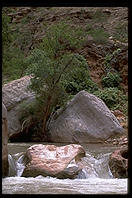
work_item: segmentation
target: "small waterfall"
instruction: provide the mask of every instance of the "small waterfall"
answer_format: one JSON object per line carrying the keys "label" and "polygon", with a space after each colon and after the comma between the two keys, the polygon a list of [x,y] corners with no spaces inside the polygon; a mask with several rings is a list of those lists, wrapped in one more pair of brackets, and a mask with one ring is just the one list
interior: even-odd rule
{"label": "small waterfall", "polygon": [[108,179],[113,178],[113,176],[111,172],[108,164],[109,158],[110,153],[106,153],[108,154],[99,155],[97,158],[92,157],[90,154],[88,154],[82,159],[82,163],[83,163],[85,167],[80,171],[77,177],[77,178],[81,179],[96,178],[103,178]]}
{"label": "small waterfall", "polygon": [[21,156],[20,156],[18,160],[16,162],[17,176],[21,176],[23,172],[25,167],[23,159],[24,159],[24,155],[23,155]]}
{"label": "small waterfall", "polygon": [[17,175],[16,174],[16,163],[13,157],[11,156],[13,155],[8,154],[9,170],[8,176],[10,177],[13,176]]}
{"label": "small waterfall", "polygon": [[23,159],[24,159],[24,155],[23,154],[19,155],[18,153],[13,156],[9,154],[8,155],[9,169],[8,177],[9,175],[9,177],[14,176],[18,176],[19,178],[22,174],[25,167]]}
{"label": "small waterfall", "polygon": [[103,178],[107,179],[108,177],[108,179],[113,178],[113,176],[110,170],[108,162],[109,162],[109,157],[110,153],[106,153],[108,154],[99,155],[95,162],[95,169],[97,173],[99,178]]}

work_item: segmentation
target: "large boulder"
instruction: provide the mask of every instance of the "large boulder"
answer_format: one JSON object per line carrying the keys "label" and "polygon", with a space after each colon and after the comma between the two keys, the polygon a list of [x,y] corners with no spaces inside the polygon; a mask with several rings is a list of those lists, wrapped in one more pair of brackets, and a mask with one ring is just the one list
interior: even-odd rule
{"label": "large boulder", "polygon": [[128,176],[128,149],[126,148],[121,148],[123,149],[118,149],[111,153],[113,154],[110,155],[109,162],[109,166],[112,173],[115,178],[127,178]]}
{"label": "large boulder", "polygon": [[8,112],[7,117],[8,115],[8,129],[9,137],[10,137],[14,134],[16,134],[20,132],[22,127],[21,128],[21,124],[19,120],[19,119],[21,115],[20,110],[20,105],[22,102],[29,103],[33,100],[35,95],[34,93],[27,90],[27,88],[30,82],[31,77],[30,76],[26,76],[16,80],[15,80],[6,84],[2,87],[2,98],[4,103],[6,107]]}
{"label": "large boulder", "polygon": [[102,100],[96,97],[96,96],[85,91],[80,91],[66,106],[65,108],[59,111],[54,114],[49,122],[48,127],[48,140],[54,142],[64,142],[79,143],[83,142],[90,143],[94,143],[101,142],[107,139],[112,136],[118,135],[123,133],[124,129],[121,127],[119,122],[116,118],[111,112]]}
{"label": "large boulder", "polygon": [[54,145],[48,145],[38,144],[32,146],[27,149],[24,160],[26,166],[23,172],[22,176],[29,177],[34,177],[39,175],[46,176],[51,176],[59,178],[75,178],[81,169],[78,165],[77,163],[81,158],[85,156],[85,152],[82,146],[80,145],[74,144],[58,147]]}
{"label": "large boulder", "polygon": [[7,115],[7,111],[5,106],[2,102],[2,177],[4,177],[8,175],[9,164],[8,163],[8,130]]}

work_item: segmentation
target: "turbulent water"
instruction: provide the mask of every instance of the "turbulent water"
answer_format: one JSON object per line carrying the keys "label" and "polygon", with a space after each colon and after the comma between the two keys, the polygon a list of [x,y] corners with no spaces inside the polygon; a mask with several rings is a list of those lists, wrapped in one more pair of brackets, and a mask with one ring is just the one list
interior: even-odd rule
{"label": "turbulent water", "polygon": [[[8,147],[9,153],[8,157],[10,166],[9,171],[9,177],[3,178],[2,181],[2,193],[5,194],[127,194],[128,190],[128,179],[114,179],[109,168],[108,163],[109,156],[112,151],[116,148],[112,146],[105,146],[97,144],[84,144],[82,145],[86,151],[86,157],[82,158],[85,161],[89,168],[88,170],[83,169],[81,173],[77,177],[76,179],[59,179],[47,176],[48,177],[38,176],[34,178],[30,177],[26,178],[21,176],[24,168],[23,159],[23,154],[26,149],[35,143],[9,143]],[[57,144],[55,145],[61,146],[67,144]]]}

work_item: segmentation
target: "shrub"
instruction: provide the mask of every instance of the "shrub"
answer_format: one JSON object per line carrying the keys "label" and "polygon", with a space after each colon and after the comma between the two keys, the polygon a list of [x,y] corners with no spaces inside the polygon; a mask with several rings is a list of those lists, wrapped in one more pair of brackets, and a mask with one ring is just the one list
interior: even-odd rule
{"label": "shrub", "polygon": [[9,25],[11,20],[10,18],[7,14],[8,8],[4,7],[2,10],[2,45],[3,43],[2,48],[4,47],[8,47],[9,46],[9,42],[10,42],[12,38],[11,37],[10,30],[11,32],[10,27]]}
{"label": "shrub", "polygon": [[123,113],[127,114],[127,99],[128,99],[126,95],[124,95],[122,91],[117,88],[113,87],[113,88],[111,87],[109,88],[104,88],[102,91],[101,89],[94,92],[94,94],[98,97],[103,100],[108,107],[109,108],[113,110],[118,109],[122,111]]}
{"label": "shrub", "polygon": [[74,27],[74,28],[69,25],[69,24],[64,21],[61,21],[60,23],[54,24],[49,27],[46,27],[45,25],[46,31],[45,29],[46,35],[43,39],[43,41],[41,44],[41,49],[44,49],[47,53],[48,57],[50,54],[50,58],[52,57],[56,58],[57,57],[62,53],[64,53],[63,50],[67,50],[76,49],[82,46],[82,42],[84,41],[83,34],[84,36],[84,32],[80,29],[82,28]]}
{"label": "shrub", "polygon": [[97,29],[93,29],[89,31],[88,30],[88,34],[89,34],[93,37],[94,41],[98,44],[103,44],[107,42],[109,35],[107,32],[105,32],[103,28],[99,28]]}
{"label": "shrub", "polygon": [[74,68],[66,73],[64,77],[62,75],[62,78],[61,83],[64,88],[65,89],[67,93],[74,95],[78,93],[79,91],[84,90],[85,90],[92,93],[93,92],[98,89],[98,86],[92,81],[90,77],[88,65],[86,59],[82,56],[78,54],[76,54],[76,57],[77,59],[73,61]]}
{"label": "shrub", "polygon": [[[28,66],[28,65],[26,61],[25,57],[22,51],[18,48],[9,48],[5,55],[4,57],[3,55],[3,66],[2,70],[3,78],[3,83],[6,83],[12,80],[14,80],[20,78],[25,75],[25,71]],[[7,82],[5,77],[8,77],[8,81]]]}
{"label": "shrub", "polygon": [[113,72],[108,72],[107,75],[102,78],[102,83],[103,87],[118,87],[121,81],[121,79],[118,73],[117,72],[111,73]]}
{"label": "shrub", "polygon": [[106,72],[107,73],[111,71],[112,67],[111,62],[115,59],[116,61],[116,58],[119,54],[121,51],[121,50],[122,49],[118,48],[111,53],[109,53],[105,56],[104,61],[104,68]]}
{"label": "shrub", "polygon": [[[26,44],[24,40],[28,41],[29,43],[29,40],[26,36],[27,34],[30,35],[28,31],[26,29],[26,35],[21,33],[20,28],[16,29],[16,25],[14,28],[15,28],[15,32],[13,29],[13,25],[10,18],[7,14],[10,10],[12,8],[8,8],[4,7],[2,10],[2,52],[2,83],[6,83],[12,80],[14,80],[24,76],[27,65],[25,61],[25,55],[24,53],[25,47],[30,43]],[[23,51],[22,49],[23,47]]]}
{"label": "shrub", "polygon": [[114,38],[117,40],[121,41],[122,42],[128,42],[128,24],[119,24],[116,28],[114,32],[113,37]]}
{"label": "shrub", "polygon": [[103,24],[103,22],[105,22],[108,18],[108,17],[104,12],[103,14],[103,10],[99,9],[97,10],[96,10],[93,16],[93,19],[95,23],[99,23]]}

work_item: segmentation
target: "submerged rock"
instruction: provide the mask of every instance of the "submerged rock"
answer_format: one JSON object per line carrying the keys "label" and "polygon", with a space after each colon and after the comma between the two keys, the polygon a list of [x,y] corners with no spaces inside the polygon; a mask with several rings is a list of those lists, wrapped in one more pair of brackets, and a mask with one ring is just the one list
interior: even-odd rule
{"label": "submerged rock", "polygon": [[90,143],[94,143],[101,142],[109,138],[109,137],[118,135],[123,133],[123,131],[124,131],[116,117],[111,112],[102,100],[96,97],[96,96],[85,91],[80,91],[69,103],[65,108],[66,109],[59,110],[61,111],[55,114],[54,114],[49,123],[48,128],[48,135],[49,141],[56,142],[64,142],[79,143],[83,142]]}
{"label": "submerged rock", "polygon": [[119,149],[114,151],[110,156],[109,161],[109,166],[112,173],[115,178],[124,178],[128,177],[128,149],[126,148],[122,148],[124,149]]}
{"label": "submerged rock", "polygon": [[7,148],[8,144],[7,146],[8,142],[8,128],[7,115],[7,111],[5,106],[2,102],[2,177],[4,177],[8,175],[9,164],[8,163],[8,146]]}
{"label": "submerged rock", "polygon": [[77,163],[81,158],[85,156],[85,152],[82,146],[80,145],[72,144],[64,146],[58,147],[54,145],[48,145],[38,144],[32,146],[28,148],[26,152],[24,162],[25,160],[25,168],[23,172],[22,176],[29,177],[34,177],[39,175],[46,176],[51,176],[59,178],[74,178],[78,174],[81,169],[78,165]]}

